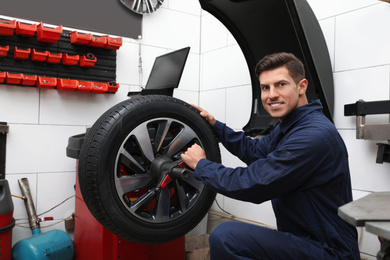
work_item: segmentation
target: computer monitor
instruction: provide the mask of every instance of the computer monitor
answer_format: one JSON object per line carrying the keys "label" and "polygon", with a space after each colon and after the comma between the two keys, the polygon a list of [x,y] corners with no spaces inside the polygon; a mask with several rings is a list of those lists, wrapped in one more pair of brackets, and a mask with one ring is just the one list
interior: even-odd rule
{"label": "computer monitor", "polygon": [[187,58],[189,53],[190,47],[186,47],[157,57],[156,58],[154,63],[149,77],[145,87],[141,92],[141,95],[156,94],[163,94],[172,96],[173,92],[173,89],[178,87],[185,65]]}

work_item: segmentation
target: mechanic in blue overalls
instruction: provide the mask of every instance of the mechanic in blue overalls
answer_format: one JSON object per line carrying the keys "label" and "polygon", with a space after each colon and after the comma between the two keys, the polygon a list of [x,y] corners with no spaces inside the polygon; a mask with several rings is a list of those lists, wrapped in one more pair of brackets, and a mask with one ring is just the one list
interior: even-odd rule
{"label": "mechanic in blue overalls", "polygon": [[272,117],[279,119],[279,123],[270,134],[260,139],[254,139],[245,136],[243,132],[236,132],[226,126],[200,107],[196,107],[210,124],[221,143],[233,154],[246,163],[248,167],[229,168],[206,159],[203,149],[198,145],[193,145],[182,156],[183,161],[193,169],[196,178],[201,180],[206,186],[219,193],[234,199],[256,203],[272,200],[273,209],[276,217],[278,230],[273,230],[249,224],[237,222],[226,222],[219,225],[210,236],[211,259],[355,259],[360,259],[356,229],[337,216],[338,208],[352,200],[352,193],[347,151],[344,143],[335,127],[322,112],[322,106],[319,100],[308,102],[305,92],[308,86],[302,62],[290,53],[275,53],[265,57],[256,65],[256,73],[260,81],[262,105]]}

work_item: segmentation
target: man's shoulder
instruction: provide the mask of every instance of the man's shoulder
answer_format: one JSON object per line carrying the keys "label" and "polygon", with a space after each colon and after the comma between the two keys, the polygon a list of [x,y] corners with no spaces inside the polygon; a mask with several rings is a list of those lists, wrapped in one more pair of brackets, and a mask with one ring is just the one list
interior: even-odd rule
{"label": "man's shoulder", "polygon": [[308,114],[300,120],[293,126],[289,132],[290,137],[297,137],[306,139],[311,140],[316,143],[319,142],[324,141],[328,138],[334,139],[335,136],[338,136],[338,132],[334,124],[321,112],[317,111],[313,111],[312,113]]}
{"label": "man's shoulder", "polygon": [[320,111],[312,111],[312,112],[308,114],[299,120],[299,122],[297,122],[297,125],[304,125],[308,127],[312,127],[316,128],[320,127],[321,128],[325,128],[336,129],[335,125]]}

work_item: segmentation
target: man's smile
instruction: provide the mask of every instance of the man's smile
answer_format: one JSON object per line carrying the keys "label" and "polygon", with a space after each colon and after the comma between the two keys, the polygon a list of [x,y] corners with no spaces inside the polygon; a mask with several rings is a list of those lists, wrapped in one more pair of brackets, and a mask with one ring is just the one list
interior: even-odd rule
{"label": "man's smile", "polygon": [[283,104],[280,102],[276,103],[272,103],[268,104],[272,107],[270,108],[277,108],[281,106]]}

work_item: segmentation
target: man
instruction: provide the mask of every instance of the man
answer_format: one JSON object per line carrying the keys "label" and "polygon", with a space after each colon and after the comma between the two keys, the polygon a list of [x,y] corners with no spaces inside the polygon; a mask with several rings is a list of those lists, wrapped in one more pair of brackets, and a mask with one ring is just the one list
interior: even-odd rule
{"label": "man", "polygon": [[218,226],[210,237],[211,259],[360,259],[356,229],[337,216],[337,208],[352,200],[352,195],[347,152],[344,144],[334,125],[325,117],[319,100],[308,102],[305,92],[308,86],[302,62],[290,53],[276,53],[265,57],[256,65],[256,73],[260,81],[262,105],[271,116],[279,119],[279,123],[271,133],[259,140],[247,137],[241,132],[235,132],[224,124],[218,121],[206,111],[196,106],[200,113],[213,127],[215,133],[224,146],[248,165],[247,167],[229,168],[206,159],[203,149],[197,145],[193,145],[182,156],[183,161],[194,170],[195,177],[201,180],[208,187],[226,196],[258,204],[271,199],[278,226],[278,231],[239,222],[227,222]]}

